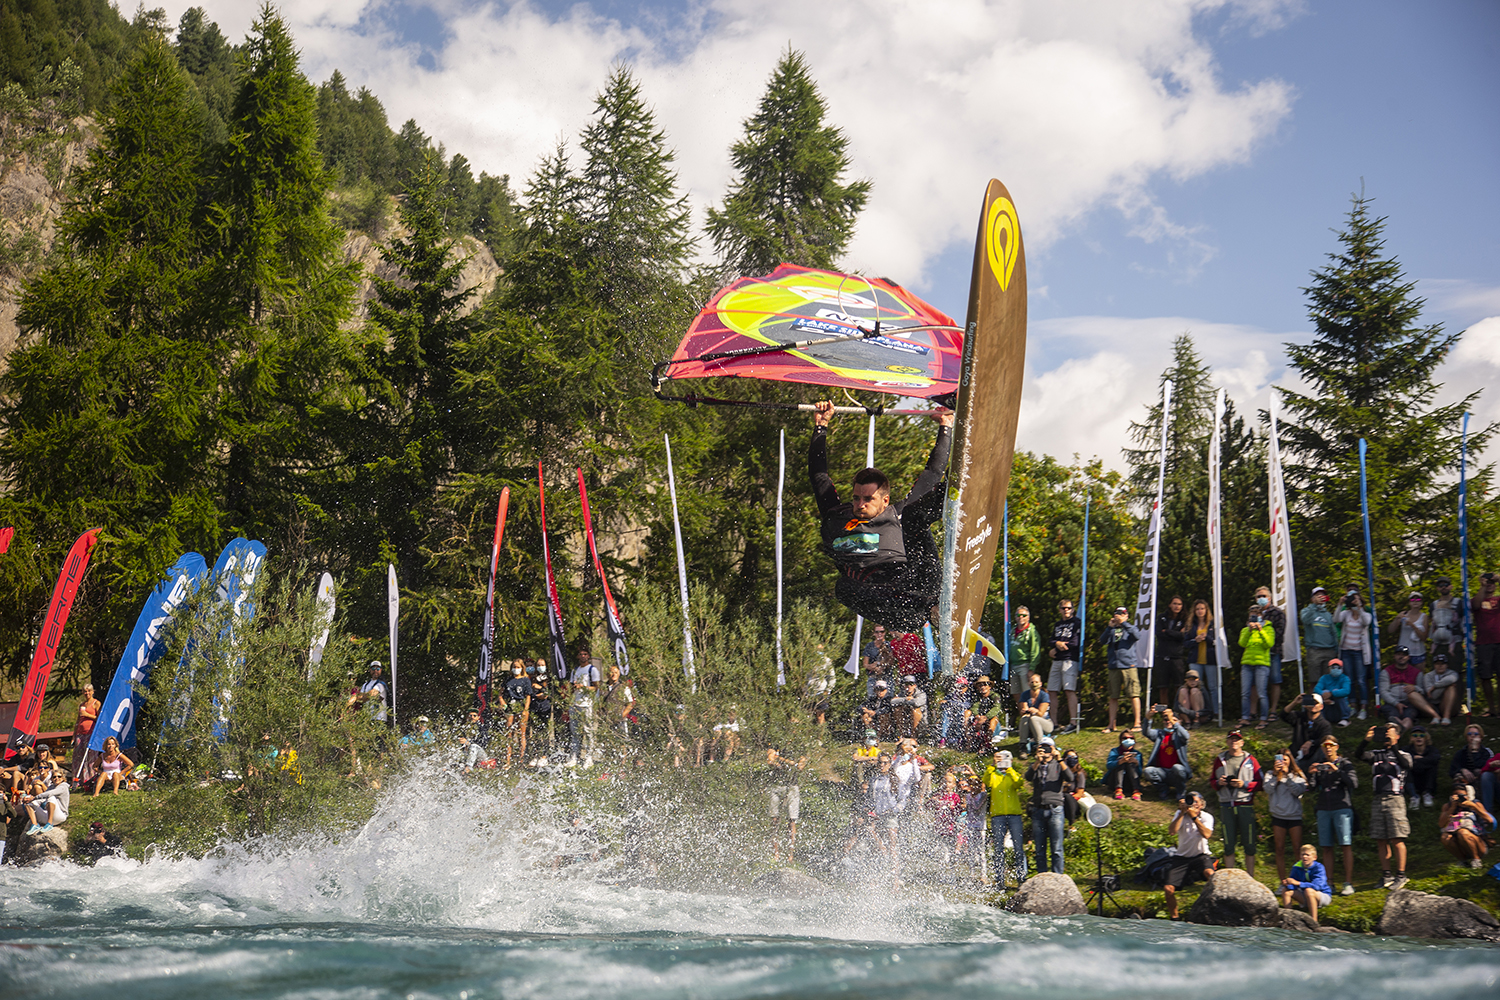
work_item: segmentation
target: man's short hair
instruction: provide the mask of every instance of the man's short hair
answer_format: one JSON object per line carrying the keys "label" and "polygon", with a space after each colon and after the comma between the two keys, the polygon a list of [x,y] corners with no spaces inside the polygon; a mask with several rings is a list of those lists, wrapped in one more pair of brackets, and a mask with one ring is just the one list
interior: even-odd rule
{"label": "man's short hair", "polygon": [[876,485],[878,492],[889,494],[890,490],[889,480],[884,473],[873,467],[863,469],[856,473],[853,479],[853,485]]}

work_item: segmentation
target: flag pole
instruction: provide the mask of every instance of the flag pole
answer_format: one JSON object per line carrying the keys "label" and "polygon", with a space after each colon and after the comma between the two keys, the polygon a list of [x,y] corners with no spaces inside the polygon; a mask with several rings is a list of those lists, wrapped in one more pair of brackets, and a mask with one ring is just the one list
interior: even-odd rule
{"label": "flag pole", "polygon": [[1378,680],[1380,665],[1380,633],[1376,610],[1373,565],[1373,553],[1367,487],[1367,473],[1366,466],[1367,440],[1361,437],[1358,447],[1360,474],[1360,492],[1368,592],[1367,606],[1371,617],[1369,628],[1371,639],[1371,668],[1365,692],[1366,704],[1378,704]]}
{"label": "flag pole", "polygon": [[[863,621],[863,617],[857,615],[855,624],[853,646],[850,656],[844,668],[846,672],[858,678],[860,669],[861,638]],[[875,422],[873,412],[868,423],[866,461],[866,467],[874,467]]]}
{"label": "flag pole", "polygon": [[[1079,620],[1079,675],[1081,680],[1083,667],[1086,630],[1087,578],[1091,495],[1092,489],[1086,478],[1085,510],[1080,595],[1076,608]],[[1055,715],[1055,726],[1060,720],[1060,706],[1053,708]],[[1069,719],[1069,724],[1078,726],[1080,720],[1075,717]]]}
{"label": "flag pole", "polygon": [[1467,457],[1467,428],[1471,413],[1465,412],[1462,417],[1458,517],[1461,566],[1461,583],[1463,598],[1463,621],[1466,676],[1467,702],[1471,707],[1476,699],[1476,691],[1474,665],[1474,651],[1468,559],[1466,463]]}
{"label": "flag pole", "polygon": [[683,658],[684,675],[689,680],[691,692],[696,693],[696,675],[689,606],[689,594],[685,563],[685,553],[682,538],[675,483],[675,475],[671,454],[669,436],[664,435],[671,502],[672,506],[681,603],[683,616],[684,651]]}
{"label": "flag pole", "polygon": [[1145,556],[1135,611],[1135,624],[1142,634],[1136,645],[1138,665],[1143,658],[1146,663],[1146,679],[1144,692],[1149,700],[1155,648],[1155,610],[1157,593],[1159,548],[1163,522],[1164,482],[1171,411],[1172,381],[1163,381],[1162,411],[1162,424],[1157,495],[1150,518]]}
{"label": "flag pole", "polygon": [[779,434],[779,466],[775,523],[776,621],[776,641],[775,646],[778,688],[784,688],[786,683],[785,668],[783,657],[783,499],[786,465],[785,432],[784,427]]}

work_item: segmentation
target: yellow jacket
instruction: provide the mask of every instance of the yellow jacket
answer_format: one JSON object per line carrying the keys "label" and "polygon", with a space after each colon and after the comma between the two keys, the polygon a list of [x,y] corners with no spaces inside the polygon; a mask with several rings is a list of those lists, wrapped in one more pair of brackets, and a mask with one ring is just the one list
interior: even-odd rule
{"label": "yellow jacket", "polygon": [[1021,803],[1020,790],[1023,784],[1022,776],[1013,766],[1003,771],[998,770],[992,765],[987,766],[982,779],[990,794],[990,815],[1021,815],[1023,811]]}

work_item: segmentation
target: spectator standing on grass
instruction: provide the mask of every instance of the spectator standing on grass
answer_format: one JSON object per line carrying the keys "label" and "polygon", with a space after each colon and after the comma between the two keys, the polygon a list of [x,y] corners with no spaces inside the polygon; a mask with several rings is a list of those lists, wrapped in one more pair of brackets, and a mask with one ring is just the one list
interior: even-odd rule
{"label": "spectator standing on grass", "polygon": [[1163,886],[1169,919],[1179,919],[1176,891],[1200,879],[1207,881],[1214,875],[1214,863],[1209,844],[1214,828],[1214,817],[1207,811],[1204,797],[1198,792],[1188,792],[1179,802],[1179,806],[1168,826],[1168,832],[1178,838],[1178,844],[1169,851],[1174,859],[1167,869]]}
{"label": "spectator standing on grass", "polygon": [[1042,737],[1034,759],[1024,775],[1032,787],[1033,831],[1036,853],[1036,866],[1038,871],[1064,872],[1064,850],[1065,818],[1063,800],[1066,785],[1075,783],[1075,776],[1058,758],[1052,737]]}
{"label": "spectator standing on grass", "polygon": [[1348,725],[1351,711],[1350,702],[1351,682],[1344,670],[1343,660],[1337,658],[1329,661],[1327,673],[1317,679],[1313,691],[1322,697],[1324,709],[1323,715],[1331,723],[1340,727]]}
{"label": "spectator standing on grass", "polygon": [[1271,712],[1267,686],[1276,640],[1274,626],[1264,618],[1265,609],[1256,603],[1250,607],[1247,623],[1240,632],[1239,644],[1243,649],[1241,660],[1242,715],[1239,727],[1248,728],[1259,712],[1260,722],[1258,728],[1265,729]]}
{"label": "spectator standing on grass", "polygon": [[1439,753],[1428,732],[1423,727],[1417,726],[1409,734],[1409,752],[1413,761],[1408,786],[1408,806],[1410,810],[1434,806],[1438,788]]}
{"label": "spectator standing on grass", "polygon": [[1115,609],[1113,616],[1098,640],[1105,647],[1108,676],[1108,725],[1105,732],[1115,732],[1117,713],[1121,697],[1130,698],[1133,715],[1132,729],[1140,729],[1141,687],[1138,668],[1137,645],[1142,637],[1139,629],[1129,621],[1129,610],[1122,606]]}
{"label": "spectator standing on grass", "polygon": [[[1500,703],[1496,702],[1495,673],[1500,663],[1500,596],[1496,593],[1500,584],[1500,576],[1493,572],[1486,572],[1480,577],[1481,593],[1471,599],[1471,613],[1473,622],[1475,649],[1474,665],[1477,684],[1484,694],[1486,708],[1482,715],[1493,718],[1500,710]],[[1487,801],[1486,806],[1493,814],[1493,809]]]}
{"label": "spectator standing on grass", "polygon": [[873,626],[871,641],[864,646],[861,652],[861,666],[865,673],[867,698],[874,698],[876,683],[883,680],[889,686],[896,660],[894,651],[887,639],[887,632],[884,626],[877,625]]}
{"label": "spectator standing on grass", "polygon": [[1319,844],[1322,849],[1322,861],[1326,869],[1332,871],[1334,847],[1342,847],[1345,879],[1341,895],[1352,895],[1355,891],[1352,884],[1354,862],[1353,847],[1353,829],[1354,813],[1352,796],[1359,783],[1354,763],[1341,755],[1337,740],[1330,735],[1323,740],[1323,759],[1311,765],[1307,775],[1316,793],[1315,812]]}
{"label": "spectator standing on grass", "polygon": [[1184,650],[1190,668],[1195,669],[1199,675],[1206,693],[1206,709],[1212,717],[1223,693],[1219,691],[1216,636],[1212,611],[1206,600],[1199,599],[1194,602],[1185,633]]}
{"label": "spectator standing on grass", "polygon": [[1226,735],[1227,748],[1216,756],[1210,778],[1211,787],[1218,791],[1221,811],[1220,820],[1224,838],[1225,866],[1237,867],[1236,848],[1243,844],[1245,856],[1245,871],[1254,877],[1258,832],[1253,797],[1262,785],[1262,772],[1258,761],[1245,748],[1244,735],[1237,729]]}
{"label": "spectator standing on grass", "polygon": [[780,862],[780,826],[783,816],[787,823],[787,862],[793,861],[800,810],[800,776],[807,763],[806,755],[794,761],[783,756],[774,748],[767,748],[766,760],[761,776],[768,799],[769,835],[774,860]]}
{"label": "spectator standing on grass", "polygon": [[[1290,840],[1293,856],[1298,855],[1302,847],[1303,831],[1303,796],[1308,786],[1307,778],[1299,766],[1290,748],[1274,755],[1270,771],[1264,774],[1263,785],[1267,793],[1269,812],[1272,822],[1273,842],[1278,878],[1284,880],[1287,875],[1285,852],[1286,841]],[[1321,760],[1321,746],[1318,754]]]}
{"label": "spectator standing on grass", "polygon": [[1352,686],[1352,697],[1358,716],[1350,716],[1346,710],[1343,717],[1346,722],[1352,718],[1367,719],[1367,711],[1374,711],[1376,695],[1370,669],[1373,663],[1371,636],[1373,628],[1373,614],[1364,608],[1361,595],[1352,587],[1346,594],[1342,606],[1335,615],[1335,621],[1341,630],[1339,656],[1344,668],[1344,674],[1350,679]]}
{"label": "spectator standing on grass", "polygon": [[832,699],[836,678],[834,666],[826,651],[825,643],[816,643],[812,659],[813,663],[811,671],[806,680],[804,704],[812,716],[812,723],[820,727],[826,725],[826,717],[832,706]]}
{"label": "spectator standing on grass", "polygon": [[1153,729],[1149,724],[1142,733],[1152,747],[1142,772],[1143,779],[1159,786],[1161,798],[1169,801],[1181,798],[1193,773],[1188,758],[1187,747],[1190,737],[1188,732],[1179,722],[1171,709],[1165,709],[1160,712],[1162,721],[1160,729]]}
{"label": "spectator standing on grass", "polygon": [[90,754],[88,747],[93,729],[102,706],[94,694],[95,690],[91,683],[86,683],[83,687],[81,700],[76,711],[72,742],[71,780],[76,783],[85,781],[92,776],[93,768],[88,766]]}
{"label": "spectator standing on grass", "polygon": [[1355,756],[1371,763],[1372,797],[1370,835],[1375,839],[1382,873],[1381,888],[1399,889],[1406,884],[1406,839],[1411,836],[1404,790],[1412,763],[1411,755],[1397,746],[1401,733],[1401,726],[1394,722],[1370,727]]}
{"label": "spectator standing on grass", "polygon": [[1444,653],[1455,663],[1461,661],[1464,649],[1463,632],[1463,603],[1461,597],[1452,593],[1452,580],[1447,577],[1439,577],[1434,581],[1439,595],[1432,601],[1430,614],[1431,628],[1429,635],[1429,650],[1431,654]]}
{"label": "spectator standing on grass", "polygon": [[1339,655],[1339,640],[1336,624],[1336,609],[1331,605],[1329,595],[1324,587],[1315,587],[1312,593],[1312,602],[1300,610],[1299,619],[1303,627],[1303,638],[1307,653],[1306,667],[1313,676],[1320,676],[1326,672],[1328,663]]}
{"label": "spectator standing on grass", "polygon": [[1418,711],[1427,714],[1437,725],[1450,725],[1458,703],[1459,679],[1457,672],[1450,667],[1448,653],[1439,652],[1432,655],[1417,679],[1416,688],[1408,693],[1408,700]]}
{"label": "spectator standing on grass", "polygon": [[[1008,751],[996,749],[980,780],[988,793],[987,810],[993,850],[995,885],[1002,890],[1008,887],[1008,873],[1014,869],[1017,886],[1025,882],[1028,874],[1028,867],[1024,842],[1023,811],[1020,792],[1023,784],[1022,775],[1014,768],[1012,754]],[[1006,864],[1005,846],[1008,835],[1013,863],[1009,869]]]}
{"label": "spectator standing on grass", "polygon": [[1280,718],[1292,727],[1290,745],[1296,760],[1302,764],[1307,764],[1320,753],[1322,740],[1332,734],[1332,726],[1324,716],[1324,701],[1322,695],[1302,693],[1296,696],[1280,714]]}
{"label": "spectator standing on grass", "polygon": [[1116,747],[1110,750],[1106,762],[1105,785],[1113,789],[1113,799],[1122,800],[1127,794],[1135,801],[1141,801],[1142,762],[1141,755],[1131,732],[1127,730],[1121,736]]}
{"label": "spectator standing on grass", "polygon": [[1419,667],[1425,662],[1426,642],[1431,630],[1431,622],[1424,609],[1425,596],[1418,592],[1411,592],[1406,609],[1388,622],[1386,627],[1389,634],[1396,635],[1398,644],[1407,648],[1409,652],[1411,663]]}
{"label": "spectator standing on grass", "polygon": [[1068,725],[1060,729],[1059,735],[1080,731],[1078,690],[1080,675],[1080,658],[1083,639],[1080,620],[1074,615],[1074,601],[1064,599],[1058,606],[1060,617],[1050,635],[1047,645],[1047,654],[1051,662],[1047,683],[1054,725],[1062,725],[1062,694],[1066,691],[1069,716]]}
{"label": "spectator standing on grass", "polygon": [[1451,794],[1440,813],[1439,822],[1440,843],[1461,863],[1475,869],[1483,869],[1483,859],[1490,847],[1489,833],[1494,827],[1494,817],[1479,803],[1474,801],[1461,789]]}
{"label": "spectator standing on grass", "polygon": [[1020,606],[1015,609],[1015,621],[1008,634],[1006,655],[1010,676],[1010,690],[1018,705],[1027,695],[1032,674],[1039,672],[1043,661],[1042,642],[1039,631],[1031,621],[1029,607]]}
{"label": "spectator standing on grass", "polygon": [[1316,858],[1316,850],[1311,844],[1300,849],[1300,863],[1292,867],[1291,875],[1282,877],[1281,905],[1288,908],[1295,901],[1301,903],[1315,924],[1318,919],[1318,908],[1330,904],[1332,895],[1332,887],[1328,881],[1325,868]]}
{"label": "spectator standing on grass", "polygon": [[[1183,597],[1174,594],[1170,598],[1165,612],[1157,616],[1155,624],[1155,666],[1159,703],[1171,704],[1176,693],[1183,684],[1187,664],[1184,649],[1187,627],[1187,620]],[[1145,692],[1146,697],[1152,692]]]}
{"label": "spectator standing on grass", "polygon": [[[1283,672],[1282,654],[1286,632],[1287,621],[1285,611],[1273,602],[1269,588],[1261,585],[1256,592],[1256,604],[1261,610],[1262,617],[1271,627],[1274,632],[1267,667],[1267,687],[1262,693],[1267,697],[1266,714],[1262,721],[1267,721],[1280,697]],[[1313,603],[1317,604],[1317,592],[1315,588]]]}

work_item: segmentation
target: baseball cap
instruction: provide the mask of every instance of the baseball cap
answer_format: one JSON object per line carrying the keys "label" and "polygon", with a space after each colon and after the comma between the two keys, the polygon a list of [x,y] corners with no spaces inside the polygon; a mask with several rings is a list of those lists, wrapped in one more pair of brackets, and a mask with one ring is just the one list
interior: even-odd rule
{"label": "baseball cap", "polygon": [[1409,647],[1402,645],[1395,647],[1395,653],[1399,655],[1400,654],[1410,655],[1410,651]]}
{"label": "baseball cap", "polygon": [[905,684],[913,684],[917,683],[916,677],[912,675],[907,675],[902,678],[902,682]]}
{"label": "baseball cap", "polygon": [[420,722],[430,722],[430,720],[427,716],[423,715],[418,717],[413,721]]}
{"label": "baseball cap", "polygon": [[1433,663],[1445,663],[1449,662],[1449,658],[1448,654],[1439,652],[1433,655]]}
{"label": "baseball cap", "polygon": [[1423,600],[1425,596],[1418,592],[1412,592],[1409,596],[1408,600]]}
{"label": "baseball cap", "polygon": [[1320,705],[1325,704],[1321,695],[1317,693],[1313,693],[1312,698],[1314,699],[1314,703]]}
{"label": "baseball cap", "polygon": [[1244,740],[1244,735],[1240,730],[1236,729],[1229,732],[1226,736],[1226,740]]}
{"label": "baseball cap", "polygon": [[874,685],[876,689],[888,688],[888,683],[884,680],[878,680]]}
{"label": "baseball cap", "polygon": [[1049,736],[1043,736],[1039,741],[1039,745],[1055,747],[1055,742],[1053,738]]}
{"label": "baseball cap", "polygon": [[1312,594],[1322,593],[1327,594],[1327,589],[1321,586],[1317,586],[1312,589]]}
{"label": "baseball cap", "polygon": [[379,670],[383,669],[383,665],[381,661],[377,660],[372,660],[367,664],[367,669],[375,670]]}
{"label": "baseball cap", "polygon": [[1338,658],[1333,658],[1328,661],[1328,666],[1332,667],[1332,666],[1336,665],[1342,668],[1344,665],[1342,660]]}
{"label": "baseball cap", "polygon": [[1125,606],[1120,606],[1115,609],[1115,614],[1129,614],[1129,610]]}
{"label": "baseball cap", "polygon": [[1189,669],[1184,676],[1194,678],[1200,678],[1200,675],[1198,671],[1193,669]]}

